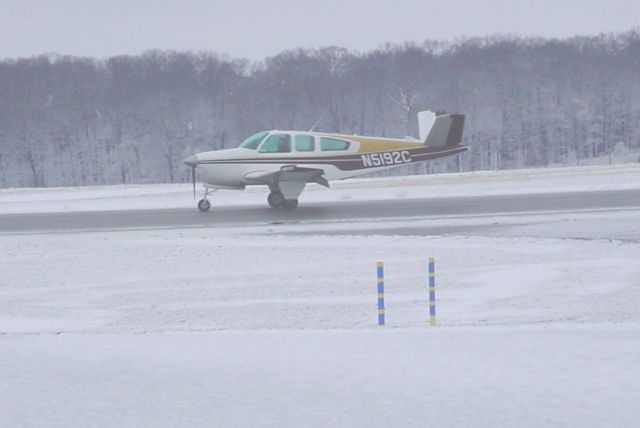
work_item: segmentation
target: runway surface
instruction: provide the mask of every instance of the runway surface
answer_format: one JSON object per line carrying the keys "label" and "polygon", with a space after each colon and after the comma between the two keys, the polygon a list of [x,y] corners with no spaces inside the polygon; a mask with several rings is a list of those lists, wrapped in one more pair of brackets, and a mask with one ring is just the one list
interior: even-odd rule
{"label": "runway surface", "polygon": [[640,190],[617,190],[609,191],[465,197],[410,199],[399,199],[379,201],[357,201],[301,204],[296,211],[274,210],[265,205],[226,207],[216,207],[214,197],[212,210],[203,214],[193,206],[177,209],[134,210],[72,213],[49,213],[0,215],[0,233],[36,233],[119,230],[130,229],[207,227],[300,222],[309,223],[372,219],[382,219],[423,218],[443,216],[478,216],[492,214],[532,213],[550,211],[576,211],[630,209],[640,209]]}

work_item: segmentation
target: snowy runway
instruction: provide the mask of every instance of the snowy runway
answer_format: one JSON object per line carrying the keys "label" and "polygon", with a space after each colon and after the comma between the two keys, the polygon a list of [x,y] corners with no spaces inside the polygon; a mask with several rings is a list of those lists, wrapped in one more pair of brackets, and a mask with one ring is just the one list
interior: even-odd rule
{"label": "snowy runway", "polygon": [[[640,392],[640,213],[633,198],[626,205],[555,211],[494,209],[482,213],[365,218],[354,221],[274,221],[222,227],[192,227],[63,233],[12,233],[0,235],[0,425],[15,426],[466,426],[632,426],[640,415],[636,402]],[[439,328],[428,328],[425,260],[436,256]],[[376,325],[375,262],[386,261],[387,327],[381,331]],[[629,183],[611,172],[609,192],[634,192]],[[502,187],[494,187],[495,198],[513,186],[514,177],[507,174]]]}
{"label": "snowy runway", "polygon": [[402,219],[408,222],[423,219],[445,219],[457,217],[480,217],[490,215],[513,215],[532,213],[583,212],[598,211],[640,210],[640,190],[628,190],[587,191],[566,193],[547,193],[524,195],[499,195],[425,198],[417,199],[324,202],[307,204],[294,211],[275,210],[263,205],[216,207],[210,212],[202,213],[193,208],[175,209],[129,210],[94,212],[73,212],[0,215],[0,233],[42,233],[72,231],[107,231],[157,229],[235,227],[251,225],[256,226],[268,224],[314,224],[366,222]]}

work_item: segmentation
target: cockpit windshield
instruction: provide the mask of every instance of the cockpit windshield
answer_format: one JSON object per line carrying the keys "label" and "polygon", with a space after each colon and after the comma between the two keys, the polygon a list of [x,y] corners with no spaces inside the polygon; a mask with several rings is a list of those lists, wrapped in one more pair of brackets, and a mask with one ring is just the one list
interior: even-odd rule
{"label": "cockpit windshield", "polygon": [[268,131],[264,131],[253,135],[245,140],[239,147],[245,148],[247,149],[256,150],[264,138],[268,133]]}

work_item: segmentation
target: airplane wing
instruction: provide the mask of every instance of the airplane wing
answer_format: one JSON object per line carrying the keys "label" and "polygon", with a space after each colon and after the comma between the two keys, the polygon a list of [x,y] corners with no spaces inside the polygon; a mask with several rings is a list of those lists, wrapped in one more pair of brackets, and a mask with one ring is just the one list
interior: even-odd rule
{"label": "airplane wing", "polygon": [[300,167],[296,165],[285,165],[278,171],[273,172],[255,171],[245,174],[244,177],[248,184],[261,184],[268,185],[271,189],[280,191],[286,199],[291,200],[296,199],[303,190],[306,184],[314,182],[328,188],[329,183],[324,176],[324,170],[314,168]]}
{"label": "airplane wing", "polygon": [[280,171],[272,172],[256,171],[245,174],[244,179],[251,184],[256,184],[275,185],[282,182],[295,182],[308,183],[315,182],[325,187],[329,187],[328,181],[323,177],[324,173],[324,170],[313,168],[300,167],[295,165],[287,165],[282,167]]}

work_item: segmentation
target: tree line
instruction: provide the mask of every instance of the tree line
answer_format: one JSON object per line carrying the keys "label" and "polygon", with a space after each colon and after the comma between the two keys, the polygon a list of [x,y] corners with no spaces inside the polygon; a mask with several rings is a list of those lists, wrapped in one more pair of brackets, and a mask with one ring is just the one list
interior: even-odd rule
{"label": "tree line", "polygon": [[518,168],[562,164],[577,164],[586,159],[610,155],[616,149],[640,150],[640,31],[573,38],[563,40],[506,36],[483,37],[445,43],[432,41],[383,46],[369,52],[356,52],[337,47],[289,50],[257,62],[207,53],[152,51],[136,56],[125,55],[103,59],[50,55],[0,61],[0,187],[37,186],[61,186],[153,182],[178,182],[188,180],[188,172],[181,159],[195,151],[233,147],[252,133],[266,129],[294,129],[395,137],[417,136],[416,112],[425,109],[443,109],[468,115],[463,143],[471,147],[470,152],[424,165],[412,165],[395,172],[400,174]]}

